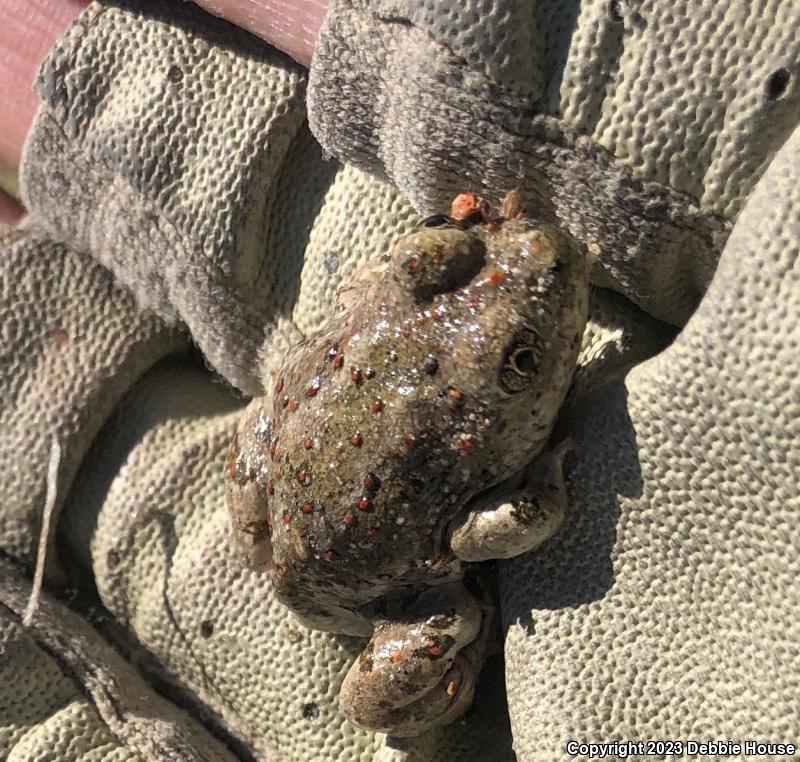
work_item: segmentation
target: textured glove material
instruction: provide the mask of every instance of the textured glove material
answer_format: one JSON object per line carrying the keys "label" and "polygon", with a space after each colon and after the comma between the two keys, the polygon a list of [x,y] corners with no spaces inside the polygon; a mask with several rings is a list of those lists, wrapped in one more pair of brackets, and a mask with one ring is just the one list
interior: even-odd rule
{"label": "textured glove material", "polygon": [[670,348],[632,371],[623,382],[612,383],[563,413],[560,431],[577,442],[570,484],[572,515],[568,525],[540,551],[501,563],[502,610],[506,628],[507,683],[516,751],[520,761],[566,759],[567,740],[690,739],[795,738],[800,713],[800,629],[798,625],[800,549],[796,527],[800,501],[797,477],[800,465],[800,129],[776,157],[739,218],[702,305]]}
{"label": "textured glove material", "polygon": [[421,210],[443,211],[455,193],[472,189],[498,197],[518,186],[539,216],[565,224],[577,238],[601,247],[594,281],[624,293],[656,317],[680,325],[688,318],[709,282],[732,221],[765,166],[800,119],[800,90],[793,85],[800,53],[800,9],[793,0],[774,3],[713,3],[696,0],[580,3],[515,0],[488,3],[435,0],[335,0],[329,6],[312,65],[309,92],[309,124],[326,151],[345,161],[389,177]]}
{"label": "textured glove material", "polygon": [[280,309],[291,305],[290,295],[275,291],[279,252],[265,244],[275,201],[273,187],[294,135],[304,120],[304,78],[299,67],[248,34],[185,3],[153,3],[140,1],[93,3],[59,41],[43,66],[36,86],[44,102],[28,140],[21,175],[23,198],[28,208],[40,212],[53,236],[93,255],[135,292],[139,300],[169,322],[183,321],[213,367],[245,393],[260,391],[259,352],[273,331],[292,331]]}
{"label": "textured glove material", "polygon": [[0,733],[0,758],[24,762],[39,760],[118,762],[161,760],[168,762],[234,762],[234,757],[199,725],[152,690],[114,650],[110,648],[83,619],[44,595],[30,628],[22,626],[21,617],[30,593],[30,585],[13,562],[0,558]]}
{"label": "textured glove material", "polygon": [[58,486],[59,503],[70,487],[81,460],[113,408],[139,376],[163,356],[186,345],[186,337],[168,327],[154,315],[140,311],[130,293],[114,284],[109,273],[92,259],[53,242],[32,219],[22,229],[0,229],[0,464],[0,550],[27,563],[33,562],[46,490],[46,473],[53,437],[61,446]]}

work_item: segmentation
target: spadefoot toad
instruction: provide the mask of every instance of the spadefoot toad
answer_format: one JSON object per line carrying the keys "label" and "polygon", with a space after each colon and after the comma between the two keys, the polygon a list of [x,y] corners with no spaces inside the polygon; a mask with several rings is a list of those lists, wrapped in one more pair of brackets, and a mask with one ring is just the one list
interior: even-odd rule
{"label": "spadefoot toad", "polygon": [[462,582],[470,562],[512,556],[536,547],[558,529],[565,507],[561,446],[528,467],[543,450],[573,373],[586,319],[590,257],[569,235],[510,210],[494,220],[478,205],[462,220],[441,216],[427,219],[419,230],[400,239],[390,254],[365,266],[337,296],[330,321],[287,354],[270,393],[251,402],[242,418],[227,467],[226,495],[237,535],[253,563],[267,565],[277,594],[309,627],[372,638],[345,678],[339,700],[346,715],[357,724],[396,735],[417,735],[462,713],[471,703],[488,609]]}

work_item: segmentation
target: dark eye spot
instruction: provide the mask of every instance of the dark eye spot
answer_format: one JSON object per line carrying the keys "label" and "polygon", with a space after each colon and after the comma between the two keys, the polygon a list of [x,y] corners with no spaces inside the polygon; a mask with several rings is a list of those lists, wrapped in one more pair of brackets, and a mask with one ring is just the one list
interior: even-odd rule
{"label": "dark eye spot", "polygon": [[787,69],[782,67],[773,72],[767,80],[765,87],[765,93],[767,101],[774,101],[779,99],[785,94],[791,78],[791,74]]}
{"label": "dark eye spot", "polygon": [[528,375],[534,372],[536,368],[536,359],[532,348],[527,347],[518,350],[510,357],[509,362],[513,369],[524,375]]}
{"label": "dark eye spot", "polygon": [[456,227],[457,227],[455,220],[446,215],[440,214],[432,215],[424,219],[420,224],[420,228]]}

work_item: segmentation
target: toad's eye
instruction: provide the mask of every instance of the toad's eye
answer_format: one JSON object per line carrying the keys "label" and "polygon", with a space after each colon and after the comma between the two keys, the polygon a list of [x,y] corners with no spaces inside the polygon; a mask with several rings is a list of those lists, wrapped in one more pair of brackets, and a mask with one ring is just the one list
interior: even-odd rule
{"label": "toad's eye", "polygon": [[442,214],[436,214],[426,218],[421,222],[419,227],[424,228],[428,228],[449,227],[454,228],[458,226],[453,218]]}
{"label": "toad's eye", "polygon": [[516,394],[528,386],[536,375],[540,364],[541,352],[541,341],[534,331],[526,328],[515,336],[506,351],[500,373],[500,387],[509,394]]}

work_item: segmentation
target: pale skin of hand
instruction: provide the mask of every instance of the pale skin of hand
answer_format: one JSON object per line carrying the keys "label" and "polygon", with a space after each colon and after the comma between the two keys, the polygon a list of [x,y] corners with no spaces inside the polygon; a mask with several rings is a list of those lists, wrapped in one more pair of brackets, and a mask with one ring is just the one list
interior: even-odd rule
{"label": "pale skin of hand", "polygon": [[[23,144],[39,103],[33,85],[39,65],[56,40],[84,8],[89,4],[89,0],[0,0],[0,82],[0,187],[10,188],[21,157]],[[257,35],[305,66],[310,64],[313,48],[328,0],[198,0],[197,4],[214,14],[223,17]],[[0,222],[14,223],[23,213],[22,207],[9,195],[0,189]]]}

